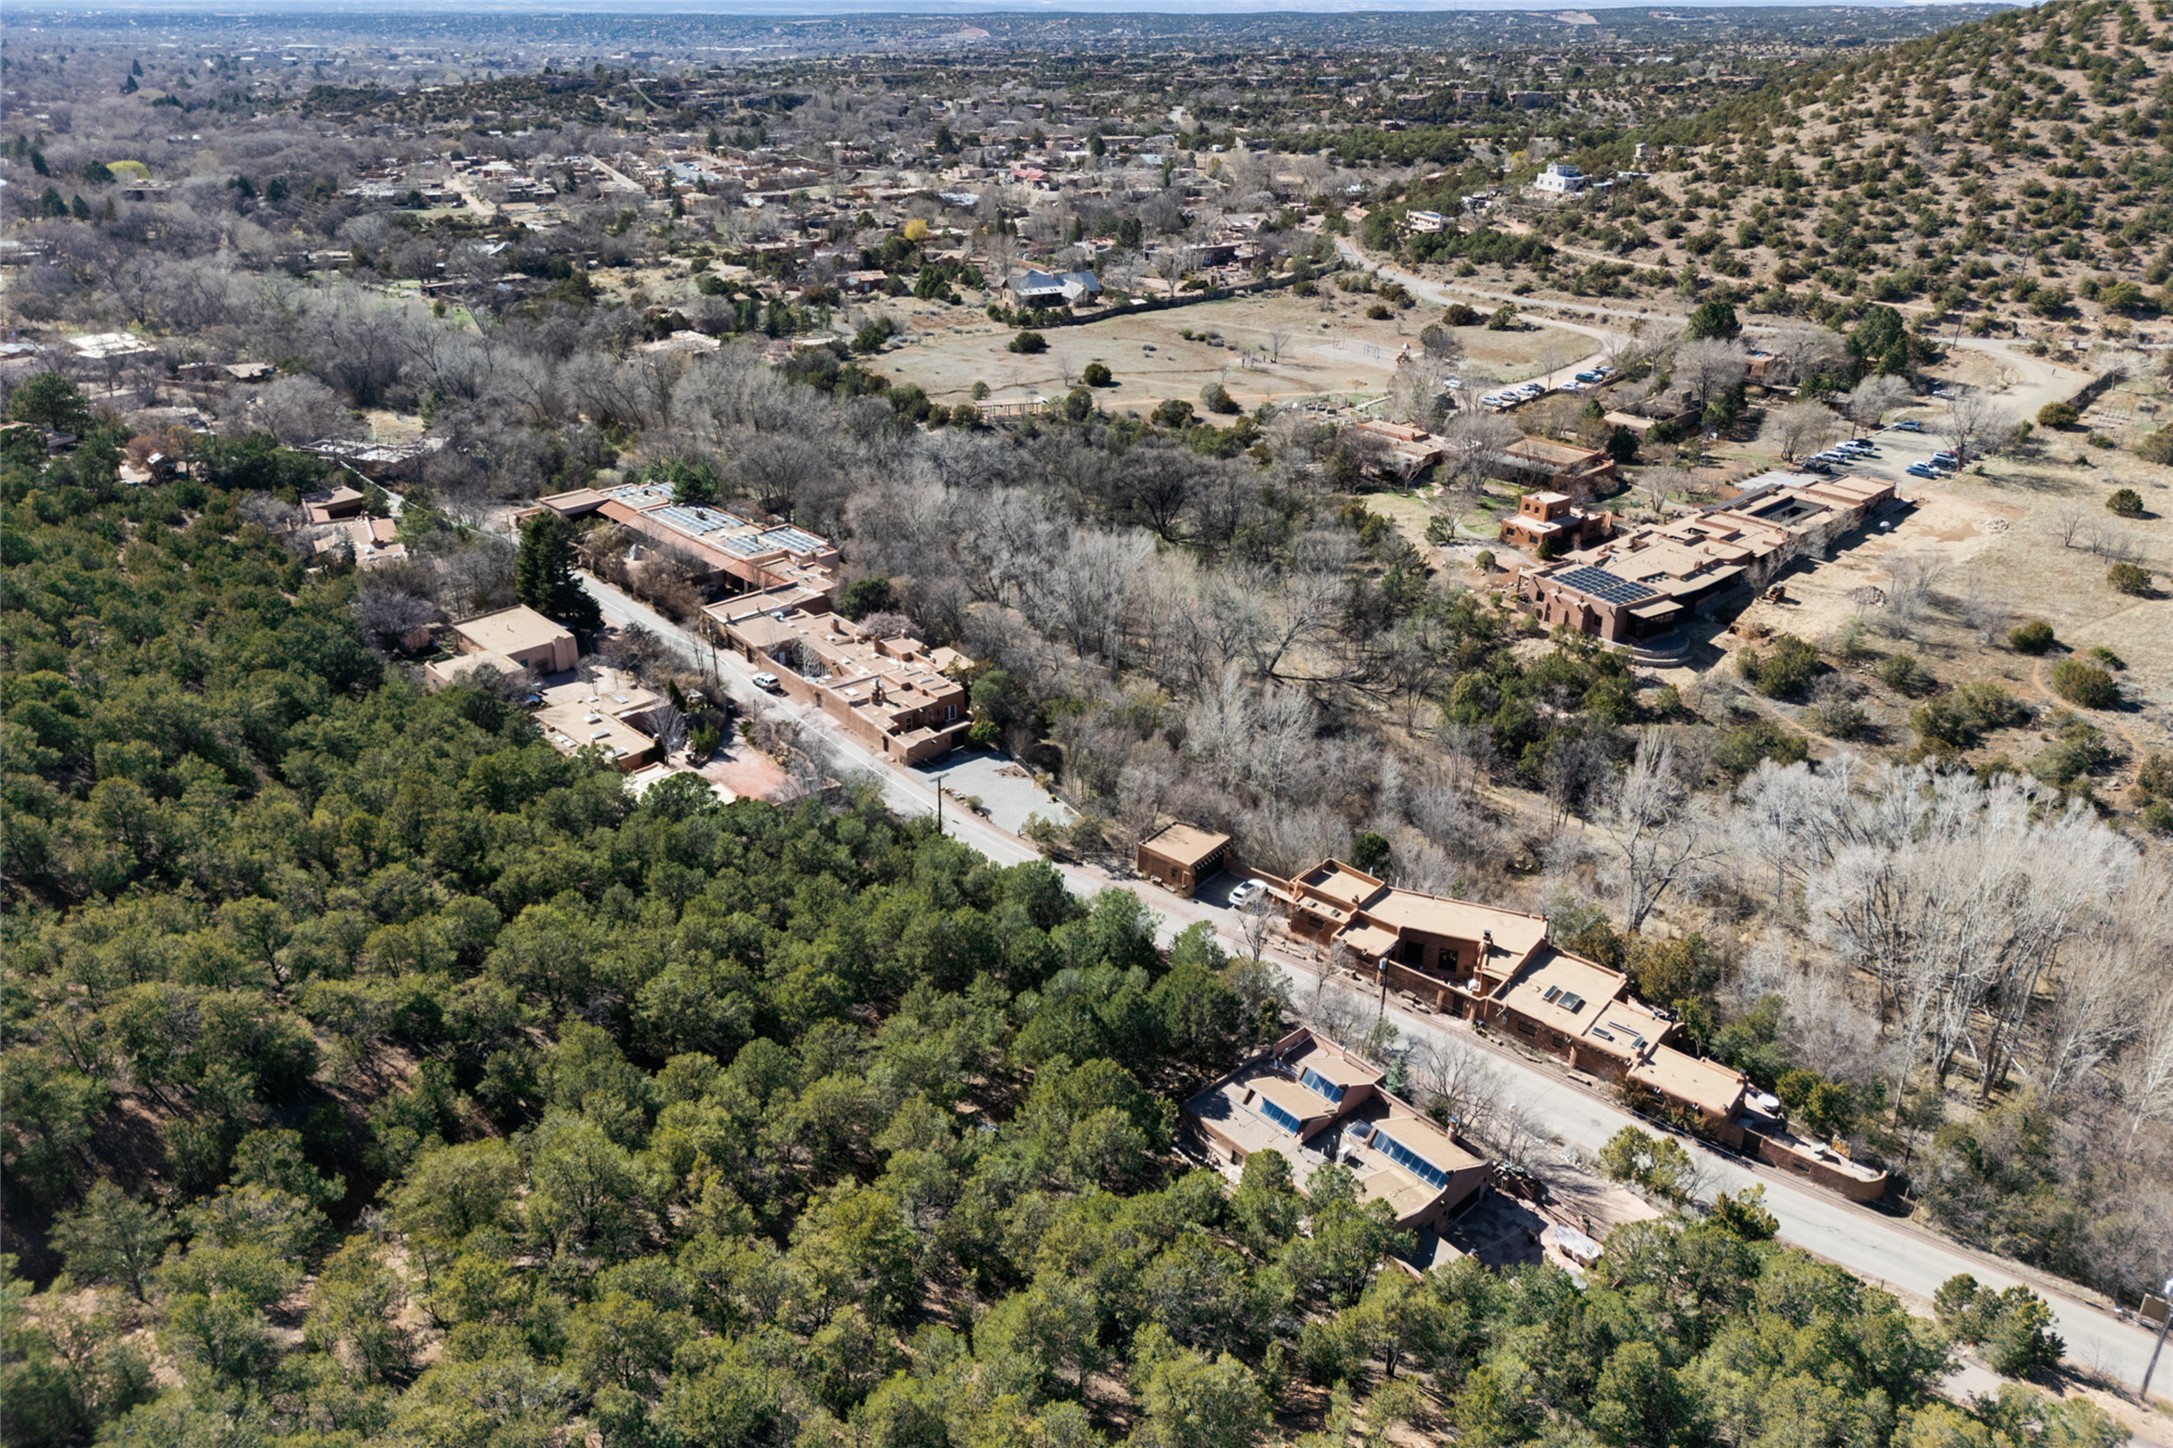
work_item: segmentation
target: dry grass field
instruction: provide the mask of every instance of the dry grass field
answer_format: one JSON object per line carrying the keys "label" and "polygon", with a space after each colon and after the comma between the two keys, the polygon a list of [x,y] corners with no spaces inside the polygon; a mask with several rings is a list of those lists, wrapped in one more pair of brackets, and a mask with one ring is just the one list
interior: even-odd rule
{"label": "dry grass field", "polygon": [[[2073,711],[2105,732],[2124,755],[2106,784],[2125,785],[2142,755],[2173,748],[2173,605],[2163,596],[2173,567],[2173,474],[2126,454],[2084,448],[2063,435],[2027,455],[1994,459],[1977,470],[1921,488],[1917,509],[1887,533],[1874,533],[1829,559],[1785,577],[1786,603],[1756,602],[1740,616],[1742,631],[1788,632],[1828,647],[1842,640],[1856,620],[1876,655],[1910,651],[1945,685],[1990,680],[2036,708],[2038,717],[2020,728],[1993,735],[1970,757],[2027,760],[2045,746],[2057,713],[2071,709],[2048,686],[2052,666],[2062,655],[2104,647],[2120,658],[2124,705],[2111,711]],[[1868,656],[1859,667],[1842,667],[1868,691],[1861,700],[1878,731],[1873,743],[1907,744],[1909,711],[1917,702],[1878,685]],[[2160,596],[2146,599],[2119,593],[2107,583],[2107,547],[2127,552],[2158,576]],[[1912,573],[1931,577],[1928,604],[1912,626],[1903,627],[1876,597],[1899,590]],[[2061,646],[2043,657],[2020,654],[2005,643],[2009,628],[2031,618],[2051,624]],[[2149,516],[2126,520],[2106,510],[2105,498],[2122,485],[2140,492]],[[1732,670],[1732,655],[1707,667]],[[1722,634],[1715,642],[1730,647],[1741,640]]]}
{"label": "dry grass field", "polygon": [[[1145,411],[1167,398],[1197,403],[1202,387],[1220,381],[1244,408],[1310,396],[1377,397],[1387,390],[1399,355],[1440,312],[1422,305],[1380,321],[1364,315],[1373,298],[1323,288],[1319,297],[1302,298],[1286,292],[1231,298],[1168,310],[1111,316],[1090,324],[1046,329],[1047,352],[1026,357],[1006,350],[1017,329],[991,322],[983,312],[894,301],[864,304],[858,311],[887,314],[905,326],[905,337],[874,361],[894,381],[918,383],[937,403],[968,401],[975,382],[985,382],[995,403],[1059,396],[1096,360],[1110,367],[1117,384],[1098,393],[1105,411]],[[1484,386],[1526,378],[1586,354],[1588,341],[1569,331],[1541,326],[1526,330],[1492,332],[1477,326],[1458,330],[1468,354],[1465,380]]]}

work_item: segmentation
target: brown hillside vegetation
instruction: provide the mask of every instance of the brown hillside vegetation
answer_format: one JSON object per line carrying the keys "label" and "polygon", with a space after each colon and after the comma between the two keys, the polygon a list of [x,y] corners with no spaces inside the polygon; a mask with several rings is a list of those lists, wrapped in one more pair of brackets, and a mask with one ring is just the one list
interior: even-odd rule
{"label": "brown hillside vegetation", "polygon": [[2168,5],[2065,0],[1968,24],[1724,104],[1644,139],[1674,147],[1692,225],[1681,245],[1714,273],[1793,283],[1890,302],[1922,297],[1943,309],[1975,310],[2020,302],[2045,317],[2063,316],[2077,299],[2129,316],[2151,316],[2173,304],[2164,287],[2173,272],[2173,135],[2165,124],[2173,88],[2173,11]]}

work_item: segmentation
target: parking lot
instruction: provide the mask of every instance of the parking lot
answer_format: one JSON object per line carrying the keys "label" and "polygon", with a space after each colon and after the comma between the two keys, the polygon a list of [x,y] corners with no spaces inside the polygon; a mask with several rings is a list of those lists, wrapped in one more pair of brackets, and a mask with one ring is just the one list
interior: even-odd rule
{"label": "parking lot", "polygon": [[1909,418],[1840,444],[1800,461],[1796,466],[1807,471],[1858,474],[1893,483],[1905,490],[1913,485],[1938,480],[1959,470],[1960,462],[1937,433]]}

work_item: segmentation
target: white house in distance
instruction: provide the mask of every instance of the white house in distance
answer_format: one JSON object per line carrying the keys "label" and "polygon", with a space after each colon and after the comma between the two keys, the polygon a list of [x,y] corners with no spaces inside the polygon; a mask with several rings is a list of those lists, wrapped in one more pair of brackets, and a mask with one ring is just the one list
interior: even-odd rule
{"label": "white house in distance", "polygon": [[1564,162],[1550,162],[1545,169],[1534,181],[1533,190],[1544,194],[1562,196],[1577,194],[1584,191],[1588,180],[1577,165]]}
{"label": "white house in distance", "polygon": [[1097,276],[1091,271],[1073,271],[1055,274],[1035,269],[1030,269],[1007,280],[1006,288],[1017,305],[1049,307],[1098,299],[1103,291]]}

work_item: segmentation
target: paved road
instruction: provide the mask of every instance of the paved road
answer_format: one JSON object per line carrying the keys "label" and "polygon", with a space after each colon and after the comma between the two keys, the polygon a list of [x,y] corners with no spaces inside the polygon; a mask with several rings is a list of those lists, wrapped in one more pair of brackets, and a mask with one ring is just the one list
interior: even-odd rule
{"label": "paved road", "polygon": [[[1715,1191],[1762,1185],[1784,1240],[1895,1290],[1921,1308],[1944,1280],[1965,1271],[1995,1289],[2026,1282],[2048,1298],[2074,1366],[2131,1388],[2139,1379],[2150,1348],[2150,1334],[2049,1280],[1800,1183],[1768,1168],[1754,1168],[1692,1142]],[[1563,1145],[1588,1157],[1625,1125],[1642,1124],[1606,1097],[1575,1084],[1554,1063],[1536,1062],[1509,1047],[1477,1037],[1462,1023],[1406,1009],[1391,999],[1389,1010],[1408,1039],[1454,1039],[1482,1046],[1501,1063],[1517,1102],[1529,1118]],[[920,770],[891,768],[835,727],[821,713],[755,689],[746,662],[720,650],[714,656],[725,692],[748,708],[780,711],[824,731],[840,759],[875,779],[888,806],[908,817],[932,814],[935,808],[935,782]],[[712,652],[706,642],[621,591],[585,574],[583,582],[611,624],[641,624],[699,669],[708,670]],[[1199,920],[1210,923],[1233,952],[1244,949],[1238,916],[1215,898],[1183,899],[1151,887],[1138,892],[1167,935]],[[953,805],[946,811],[946,831],[998,862],[1015,863],[1040,857],[1030,845]],[[1083,865],[1059,866],[1070,887],[1083,894],[1134,885]],[[1270,952],[1298,993],[1310,989],[1315,977],[1296,957]]]}

